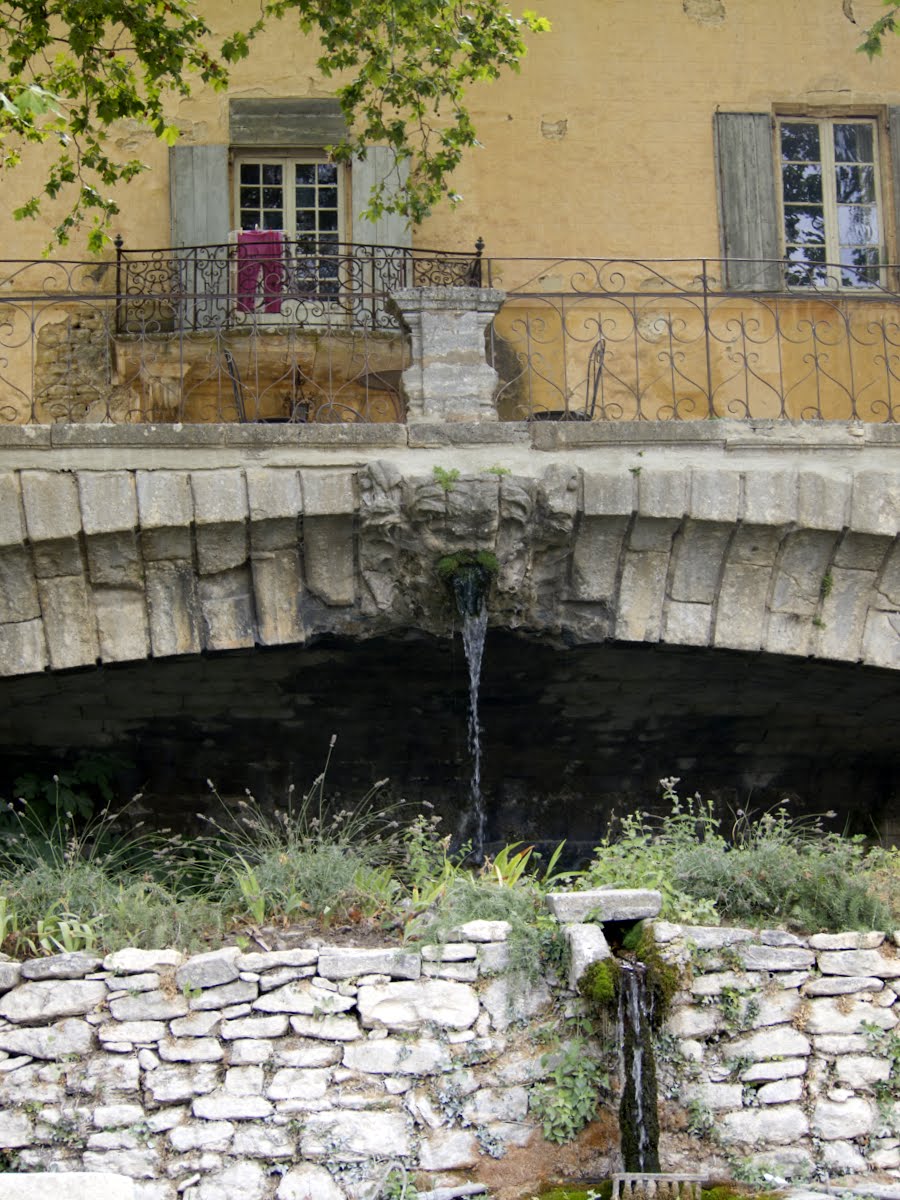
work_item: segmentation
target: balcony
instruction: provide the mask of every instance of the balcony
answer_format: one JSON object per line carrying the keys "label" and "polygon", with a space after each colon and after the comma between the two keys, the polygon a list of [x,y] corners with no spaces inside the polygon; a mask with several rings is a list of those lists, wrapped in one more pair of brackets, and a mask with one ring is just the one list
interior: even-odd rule
{"label": "balcony", "polygon": [[399,377],[410,364],[411,344],[390,298],[399,288],[491,285],[507,295],[488,332],[485,354],[500,376],[496,404],[501,420],[679,421],[717,418],[894,422],[900,419],[900,295],[888,284],[898,273],[885,266],[871,286],[852,291],[774,288],[782,264],[741,264],[741,288],[728,286],[725,262],[716,260],[502,259],[470,254],[390,247],[317,245],[301,239],[258,261],[235,244],[136,252],[119,245],[109,262],[0,262],[0,421],[20,423],[89,422],[402,422],[406,415]]}

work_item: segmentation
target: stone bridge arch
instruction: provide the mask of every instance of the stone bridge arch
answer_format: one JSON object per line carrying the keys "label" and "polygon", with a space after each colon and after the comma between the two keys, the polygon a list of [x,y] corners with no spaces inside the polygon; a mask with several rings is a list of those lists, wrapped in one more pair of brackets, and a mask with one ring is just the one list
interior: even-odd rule
{"label": "stone bridge arch", "polygon": [[455,624],[451,605],[434,572],[438,557],[460,549],[490,550],[500,564],[490,603],[492,624],[573,645],[617,641],[756,651],[900,669],[900,555],[896,542],[900,503],[893,428],[760,426],[734,421],[670,427],[418,426],[336,431],[207,427],[178,448],[176,430],[76,430],[54,440],[53,430],[25,431],[14,451],[0,455],[0,587],[0,674],[7,676],[261,646],[302,645],[323,634],[368,638],[408,628],[445,636]]}

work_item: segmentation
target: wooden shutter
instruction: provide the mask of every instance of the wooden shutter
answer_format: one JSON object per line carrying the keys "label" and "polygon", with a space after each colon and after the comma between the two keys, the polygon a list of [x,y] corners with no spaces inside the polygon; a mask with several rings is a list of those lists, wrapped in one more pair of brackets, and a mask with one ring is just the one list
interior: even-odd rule
{"label": "wooden shutter", "polygon": [[338,100],[326,98],[301,99],[283,98],[230,99],[229,104],[230,145],[237,147],[260,149],[280,148],[296,152],[303,147],[320,149],[340,143],[346,137],[347,127]]}
{"label": "wooden shutter", "polygon": [[228,148],[224,145],[176,145],[170,149],[170,203],[172,246],[177,249],[188,247],[223,247],[216,250],[189,250],[179,255],[179,286],[188,297],[181,315],[182,323],[192,328],[211,327],[221,324],[228,313],[228,269],[226,244],[230,227],[230,194],[228,164]]}
{"label": "wooden shutter", "polygon": [[[385,214],[376,222],[370,222],[360,215],[367,206],[372,186],[386,179],[396,179],[397,172],[393,150],[389,147],[373,146],[367,149],[365,159],[354,159],[351,172],[352,234],[353,242],[366,245],[398,246],[408,248],[412,246],[412,233],[406,218],[395,214]],[[405,181],[408,175],[408,162],[400,165],[400,178]]]}
{"label": "wooden shutter", "polygon": [[[726,261],[726,279],[728,286],[739,290],[774,291],[783,289],[783,278],[779,260],[782,254],[779,233],[779,209],[775,178],[771,117],[764,113],[716,113],[714,121],[716,161],[722,252]],[[738,262],[739,259],[776,261]]]}

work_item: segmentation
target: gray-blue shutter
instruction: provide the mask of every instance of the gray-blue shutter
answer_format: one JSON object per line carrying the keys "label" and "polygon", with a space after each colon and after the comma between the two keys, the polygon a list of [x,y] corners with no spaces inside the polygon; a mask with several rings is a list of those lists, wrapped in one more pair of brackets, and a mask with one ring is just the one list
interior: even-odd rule
{"label": "gray-blue shutter", "polygon": [[775,291],[783,289],[783,276],[780,261],[782,254],[779,232],[779,209],[775,178],[771,116],[765,113],[716,113],[714,120],[715,148],[722,252],[726,262],[726,282],[729,287],[738,290]]}
{"label": "gray-blue shutter", "polygon": [[[376,327],[394,326],[397,319],[385,310],[385,298],[396,288],[413,285],[411,253],[412,233],[406,218],[395,214],[385,214],[373,223],[361,215],[368,204],[372,187],[383,180],[396,180],[398,172],[393,151],[388,146],[367,147],[365,158],[354,158],[351,169],[351,204],[352,218],[351,239],[355,246],[354,255],[359,266],[362,285],[368,295],[357,315],[360,320],[363,311],[369,315],[364,319]],[[408,174],[408,163],[402,163],[399,169],[399,177],[404,181]],[[385,251],[380,247],[396,247]]]}
{"label": "gray-blue shutter", "polygon": [[227,246],[231,212],[227,145],[176,145],[170,149],[170,201],[172,245],[178,252],[180,286],[187,295],[183,319],[192,328],[220,325],[229,313]]}

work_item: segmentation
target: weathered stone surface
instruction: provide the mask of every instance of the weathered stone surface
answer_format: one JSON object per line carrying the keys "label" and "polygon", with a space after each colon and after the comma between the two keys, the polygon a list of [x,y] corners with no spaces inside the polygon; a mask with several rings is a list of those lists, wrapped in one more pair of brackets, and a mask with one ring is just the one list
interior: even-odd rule
{"label": "weathered stone surface", "polygon": [[290,1017],[291,1029],[301,1037],[315,1038],[342,1042],[351,1041],[362,1036],[362,1032],[355,1017],[329,1016],[310,1016],[300,1015]]}
{"label": "weathered stone surface", "polygon": [[794,1058],[792,1059],[780,1059],[769,1061],[761,1060],[748,1067],[741,1075],[742,1082],[774,1081],[801,1076],[806,1073],[808,1062],[807,1058]]}
{"label": "weathered stone surface", "polygon": [[114,1018],[120,1021],[164,1021],[186,1015],[189,1010],[187,999],[182,994],[169,995],[159,990],[140,993],[133,996],[124,996],[109,1001],[109,1008]]}
{"label": "weathered stone surface", "polygon": [[191,1011],[206,1011],[231,1008],[230,1007],[255,1000],[260,990],[256,981],[236,979],[232,982],[204,988],[199,995],[191,995],[189,1005]]}
{"label": "weathered stone surface", "polygon": [[275,1072],[265,1092],[266,1097],[271,1101],[288,1100],[312,1101],[322,1099],[327,1092],[331,1076],[330,1070],[322,1069],[302,1069],[285,1067]]}
{"label": "weathered stone surface", "polygon": [[289,1020],[287,1014],[277,1014],[269,1017],[247,1017],[224,1022],[221,1029],[221,1037],[226,1040],[239,1039],[264,1039],[284,1036],[288,1028]]}
{"label": "weathered stone surface", "polygon": [[381,974],[400,979],[416,980],[421,976],[421,960],[419,954],[399,949],[357,949],[338,947],[322,947],[319,952],[318,965],[318,974],[325,979],[350,979],[366,974]]}
{"label": "weathered stone surface", "polygon": [[318,949],[299,948],[291,950],[243,953],[238,955],[236,963],[240,971],[267,972],[280,967],[300,967],[313,966],[318,962]]}
{"label": "weathered stone surface", "polygon": [[685,1100],[689,1103],[693,1101],[712,1110],[727,1110],[741,1107],[743,1090],[740,1084],[701,1082],[694,1082],[686,1086],[683,1093]]}
{"label": "weathered stone surface", "polygon": [[763,1084],[756,1092],[756,1099],[758,1104],[780,1104],[791,1103],[801,1100],[803,1092],[803,1081],[798,1077],[792,1077]]}
{"label": "weathered stone surface", "polygon": [[21,978],[22,964],[15,962],[8,962],[0,961],[0,992],[4,992],[18,985]]}
{"label": "weathered stone surface", "polygon": [[33,1122],[25,1112],[0,1112],[0,1148],[17,1148],[31,1145],[34,1135]]}
{"label": "weathered stone surface", "polygon": [[883,1029],[892,1029],[897,1023],[899,1018],[888,1009],[879,1008],[859,1000],[817,998],[809,1001],[809,1014],[805,1027],[808,1032],[814,1034],[851,1034],[859,1032],[864,1022],[870,1022]]}
{"label": "weathered stone surface", "polygon": [[738,953],[745,967],[749,970],[754,970],[778,972],[808,967],[816,961],[816,956],[812,951],[798,947],[775,947],[746,945],[740,947]]}
{"label": "weathered stone surface", "polygon": [[[92,1172],[66,1172],[64,1188],[66,1200],[96,1200],[101,1196],[106,1200],[137,1200],[135,1181],[123,1175],[109,1171],[94,1171]],[[47,1177],[46,1173],[7,1174],[3,1176],[2,1191],[3,1200],[48,1200]]]}
{"label": "weathered stone surface", "polygon": [[492,981],[481,993],[482,1003],[486,1011],[490,1015],[492,1029],[503,1031],[513,1022],[525,1021],[535,1017],[550,1006],[552,999],[549,989],[544,981],[540,979],[536,984],[519,987],[512,985],[508,976],[500,976]]}
{"label": "weathered stone surface", "polygon": [[872,993],[881,992],[884,988],[883,980],[870,977],[848,976],[835,975],[823,978],[819,977],[811,979],[803,985],[802,991],[805,996],[832,996],[865,992]]}
{"label": "weathered stone surface", "polygon": [[565,933],[569,947],[569,986],[574,991],[586,969],[594,962],[611,957],[612,953],[600,926],[588,924],[573,924],[565,927]]}
{"label": "weathered stone surface", "polygon": [[343,1065],[357,1071],[376,1074],[429,1075],[448,1070],[452,1064],[446,1047],[437,1041],[426,1039],[403,1041],[389,1037],[381,1039],[355,1042],[347,1046],[343,1055]]}
{"label": "weathered stone surface", "polygon": [[872,1084],[885,1081],[890,1076],[891,1066],[889,1060],[871,1055],[858,1055],[848,1054],[837,1058],[834,1069],[836,1079],[854,1088],[867,1090]]}
{"label": "weathered stone surface", "polygon": [[144,1043],[155,1043],[165,1035],[166,1027],[163,1021],[113,1021],[99,1027],[97,1032],[101,1043],[117,1042]]}
{"label": "weathered stone surface", "polygon": [[285,986],[266,993],[253,1001],[252,1008],[263,1012],[296,1014],[321,1016],[348,1011],[357,1005],[353,997],[348,997],[305,982],[293,982]]}
{"label": "weathered stone surface", "polygon": [[193,1102],[192,1111],[196,1117],[216,1121],[248,1120],[265,1118],[273,1112],[273,1105],[262,1096],[237,1094],[221,1091],[198,1096]]}
{"label": "weathered stone surface", "polygon": [[722,1142],[727,1145],[737,1145],[756,1146],[761,1144],[777,1146],[788,1146],[805,1136],[809,1130],[809,1123],[801,1108],[795,1105],[774,1105],[766,1108],[750,1109],[725,1114],[720,1120],[718,1127]]}
{"label": "weathered stone surface", "polygon": [[333,1161],[351,1161],[356,1158],[374,1156],[384,1159],[396,1157],[406,1158],[412,1151],[405,1118],[397,1113],[367,1111],[363,1120],[357,1113],[349,1112],[312,1113],[306,1118],[301,1135],[301,1154],[312,1158],[327,1157]]}
{"label": "weathered stone surface", "polygon": [[739,991],[755,990],[761,987],[766,978],[765,974],[728,971],[720,972],[719,971],[696,975],[691,981],[690,990],[693,995],[702,996],[719,996],[724,989]]}
{"label": "weathered stone surface", "polygon": [[202,1012],[190,1012],[187,1016],[173,1019],[169,1024],[169,1031],[175,1038],[196,1037],[204,1037],[216,1030],[221,1019],[221,1015],[216,1010]]}
{"label": "weathered stone surface", "polygon": [[186,1038],[162,1038],[158,1045],[158,1054],[163,1061],[176,1062],[219,1062],[224,1056],[224,1051],[218,1039],[209,1037],[188,1037]]}
{"label": "weathered stone surface", "polygon": [[682,1038],[704,1038],[711,1035],[721,1028],[722,1022],[722,1015],[715,1007],[701,1008],[686,1007],[673,1010],[666,1022],[666,1030],[675,1036]]}
{"label": "weathered stone surface", "polygon": [[818,954],[818,969],[825,975],[875,977],[883,979],[900,978],[900,957],[889,957],[874,949],[823,951]]}
{"label": "weathered stone surface", "polygon": [[83,1015],[99,1005],[106,999],[107,989],[103,981],[71,980],[48,980],[37,982],[27,982],[7,993],[0,1000],[0,1017],[16,1023],[43,1023],[62,1017]]}
{"label": "weathered stone surface", "polygon": [[840,1103],[820,1097],[814,1107],[812,1117],[812,1126],[814,1133],[826,1140],[858,1137],[867,1135],[872,1131],[878,1114],[873,1103],[861,1097],[850,1098]]}
{"label": "weathered stone surface", "polygon": [[101,965],[102,959],[82,952],[57,954],[41,959],[32,959],[22,963],[21,972],[24,979],[35,981],[42,980],[63,980],[80,979],[94,971]]}
{"label": "weathered stone surface", "polygon": [[462,1029],[469,1028],[476,1020],[479,1009],[478,998],[470,986],[458,982],[427,979],[416,982],[404,982],[360,987],[356,1001],[362,1024],[369,1028],[379,1025],[398,1031],[412,1031],[427,1023],[441,1028]]}
{"label": "weathered stone surface", "polygon": [[804,1057],[811,1053],[811,1043],[806,1035],[791,1027],[786,1025],[766,1028],[755,1033],[733,1040],[727,1044],[727,1057],[732,1058],[746,1058],[756,1061],[781,1058]]}
{"label": "weathered stone surface", "polygon": [[144,950],[131,948],[117,951],[107,955],[103,962],[104,969],[119,974],[137,974],[165,967],[178,967],[183,960],[183,955],[174,949]]}
{"label": "weathered stone surface", "polygon": [[662,901],[661,893],[647,889],[596,889],[577,892],[548,893],[546,900],[551,911],[561,923],[572,924],[585,922],[589,917],[594,921],[634,921],[654,917],[659,913]]}
{"label": "weathered stone surface", "polygon": [[878,932],[851,932],[834,933],[817,933],[810,936],[808,940],[810,947],[814,949],[831,951],[844,950],[875,949],[885,941],[885,934]]}
{"label": "weathered stone surface", "polygon": [[170,1103],[191,1100],[196,1096],[212,1092],[217,1085],[218,1072],[215,1064],[201,1064],[197,1066],[161,1066],[144,1073],[144,1083],[153,1099],[159,1103]]}
{"label": "weathered stone surface", "polygon": [[460,925],[451,931],[450,940],[455,939],[464,942],[486,943],[493,942],[506,942],[512,926],[506,921],[474,920]]}
{"label": "weathered stone surface", "polygon": [[462,942],[448,942],[442,944],[426,945],[421,948],[421,955],[423,962],[445,963],[475,960],[478,953],[477,947],[473,944]]}
{"label": "weathered stone surface", "polygon": [[235,962],[241,952],[236,946],[194,956],[177,968],[175,975],[176,986],[183,989],[209,988],[228,983],[238,978],[240,972]]}
{"label": "weathered stone surface", "polygon": [[304,1068],[331,1066],[341,1062],[344,1047],[342,1043],[332,1044],[316,1041],[299,1041],[287,1040],[276,1042],[275,1058],[278,1065],[287,1067]]}
{"label": "weathered stone surface", "polygon": [[302,1163],[291,1168],[280,1180],[276,1194],[276,1200],[345,1200],[345,1194],[325,1168],[308,1163]]}
{"label": "weathered stone surface", "polygon": [[92,1049],[94,1040],[92,1027],[84,1021],[70,1018],[48,1027],[25,1029],[0,1029],[0,1049],[41,1059],[58,1060],[74,1055],[85,1055]]}
{"label": "weathered stone surface", "polygon": [[459,1129],[447,1129],[433,1133],[422,1141],[419,1154],[419,1162],[422,1169],[431,1171],[464,1170],[477,1166],[480,1158],[478,1142],[473,1131]]}
{"label": "weathered stone surface", "polygon": [[196,1189],[196,1200],[262,1200],[268,1191],[268,1177],[263,1167],[254,1162],[243,1161],[214,1172],[200,1180]]}
{"label": "weathered stone surface", "polygon": [[230,1146],[236,1127],[233,1123],[226,1121],[211,1121],[198,1120],[181,1123],[169,1132],[169,1140],[173,1149],[181,1153],[197,1150],[226,1150]]}

